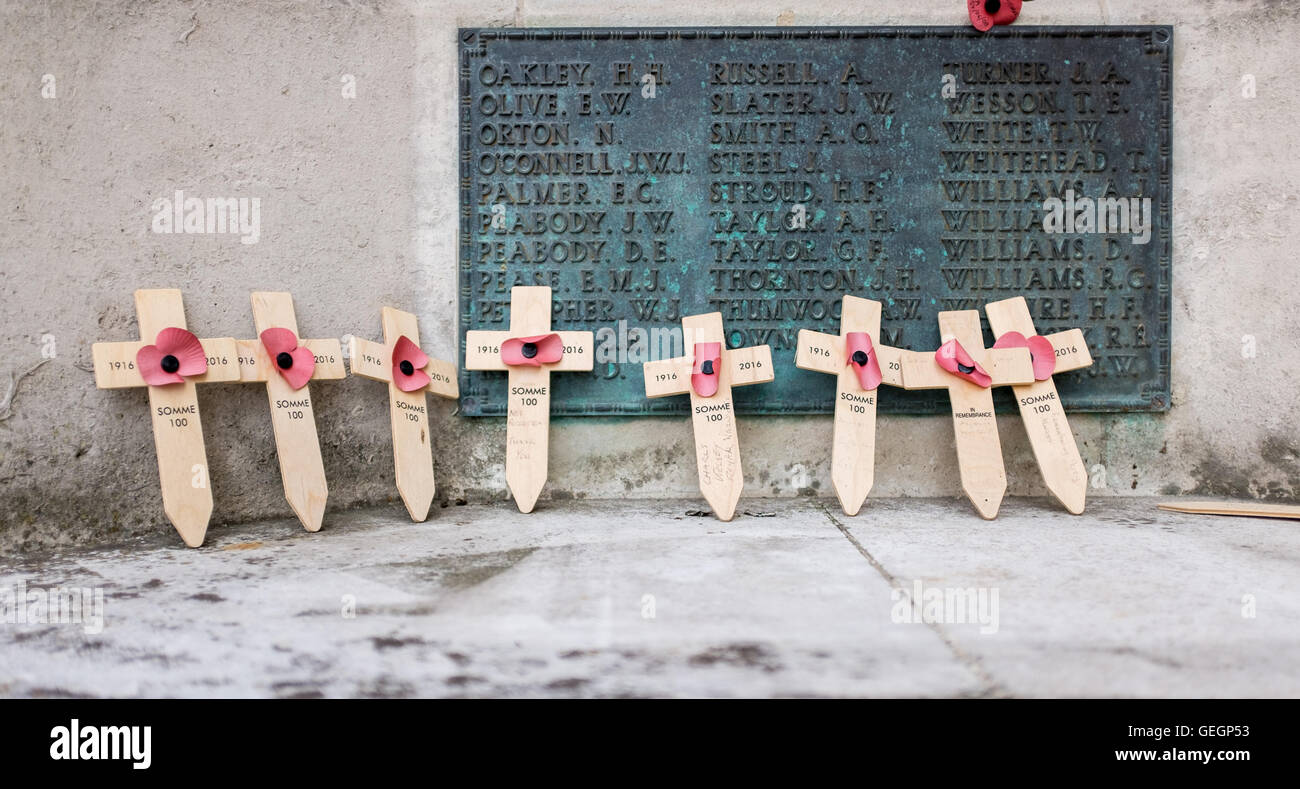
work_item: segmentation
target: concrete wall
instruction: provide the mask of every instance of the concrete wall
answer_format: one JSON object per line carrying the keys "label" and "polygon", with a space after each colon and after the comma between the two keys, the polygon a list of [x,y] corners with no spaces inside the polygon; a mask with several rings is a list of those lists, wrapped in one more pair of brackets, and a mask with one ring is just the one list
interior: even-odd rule
{"label": "concrete wall", "polygon": [[[144,393],[95,390],[89,368],[91,342],[137,337],[131,292],[138,287],[182,287],[191,327],[204,336],[252,336],[249,290],[292,290],[303,336],[379,335],[378,308],[389,303],[418,313],[427,349],[449,355],[456,346],[456,27],[461,26],[556,26],[662,24],[840,25],[964,23],[961,0],[796,3],[701,0],[678,4],[608,0],[471,0],[440,3],[56,2],[3,4],[0,21],[0,547],[95,541],[164,529]],[[1296,346],[1292,328],[1300,273],[1288,258],[1287,227],[1300,199],[1300,128],[1293,78],[1300,69],[1300,6],[1283,2],[1034,0],[1021,17],[1029,24],[1170,23],[1175,26],[1173,404],[1168,415],[1075,416],[1073,421],[1087,465],[1102,464],[1107,485],[1092,495],[1199,493],[1295,498],[1300,492]],[[687,420],[574,420],[553,424],[549,497],[690,496],[697,488]],[[218,524],[286,514],[262,387],[221,385],[200,389]],[[313,386],[333,508],[395,502],[386,399],[378,383],[350,379]],[[752,418],[741,421],[741,437],[750,495],[829,494],[829,418]],[[882,418],[875,496],[958,494],[947,417]],[[449,404],[432,401],[440,499],[503,498],[503,420],[458,418]],[[178,189],[205,195],[261,197],[261,239],[248,246],[232,236],[151,233],[152,202]],[[1011,496],[1044,494],[1017,417],[1002,422]],[[355,75],[356,99],[340,96],[343,74]],[[55,75],[56,98],[41,98],[44,74]],[[1242,97],[1240,79],[1254,76],[1258,96]],[[1243,335],[1254,335],[1257,356],[1242,358]],[[51,335],[58,354],[37,368]]]}

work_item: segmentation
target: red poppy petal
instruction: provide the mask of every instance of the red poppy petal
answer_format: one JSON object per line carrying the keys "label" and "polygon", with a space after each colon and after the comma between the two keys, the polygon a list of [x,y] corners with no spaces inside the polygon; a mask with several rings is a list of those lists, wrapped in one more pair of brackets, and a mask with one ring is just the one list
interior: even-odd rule
{"label": "red poppy petal", "polygon": [[558,334],[553,333],[533,339],[538,349],[536,358],[543,363],[556,363],[562,359],[564,350],[563,343]]}
{"label": "red poppy petal", "polygon": [[[846,363],[852,365],[857,376],[860,386],[867,391],[875,390],[879,386],[883,378],[869,333],[863,332],[847,332],[846,337]],[[865,364],[858,364],[853,361],[854,354],[860,351],[867,354],[867,360]]]}
{"label": "red poppy petal", "polygon": [[540,366],[540,362],[535,355],[531,357],[524,356],[522,350],[523,346],[526,342],[525,338],[510,338],[502,343],[500,353],[503,363],[509,366]]}
{"label": "red poppy petal", "polygon": [[314,355],[311,350],[305,347],[299,347],[289,352],[293,362],[289,369],[281,369],[273,356],[272,363],[282,376],[289,384],[294,391],[300,389],[308,383],[314,371],[315,363]]}
{"label": "red poppy petal", "polygon": [[1056,364],[1056,352],[1050,341],[1040,335],[1036,335],[1027,339],[1027,345],[1031,354],[1035,379],[1040,381],[1051,378],[1054,372]]}
{"label": "red poppy petal", "polygon": [[161,360],[165,355],[156,345],[148,345],[140,348],[137,353],[136,360],[136,366],[145,382],[152,386],[162,386],[184,382],[184,378],[177,373],[168,373],[161,368]]}
{"label": "red poppy petal", "polygon": [[990,29],[994,23],[992,17],[984,10],[985,0],[968,0],[968,13],[972,24],[979,30],[985,32]]}
{"label": "red poppy petal", "polygon": [[[694,360],[691,379],[692,389],[699,395],[703,397],[711,397],[718,391],[720,380],[721,356],[722,343],[718,342],[710,343],[696,343],[694,347]],[[712,362],[712,373],[702,372],[705,362]]]}
{"label": "red poppy petal", "polygon": [[395,368],[393,374],[394,383],[400,391],[407,392],[411,392],[419,390],[427,386],[431,380],[428,374],[421,369],[415,369],[411,375],[403,374],[400,369]]}
{"label": "red poppy petal", "polygon": [[293,352],[299,345],[297,336],[293,331],[283,328],[270,328],[261,333],[260,338],[263,345],[273,360],[280,352]]}
{"label": "red poppy petal", "polygon": [[944,343],[935,352],[936,361],[942,369],[956,376],[985,388],[991,386],[991,378],[987,373],[965,350],[956,340],[952,339]]}
{"label": "red poppy petal", "polygon": [[401,361],[407,361],[417,370],[421,370],[429,364],[429,357],[413,342],[407,336],[402,335],[395,344],[392,359],[394,370],[399,369]]}
{"label": "red poppy petal", "polygon": [[207,357],[199,339],[192,333],[184,329],[169,326],[158,333],[156,347],[165,355],[174,355],[180,364],[176,373],[183,377],[201,375],[207,371]]}
{"label": "red poppy petal", "polygon": [[[560,361],[563,355],[563,343],[558,334],[552,334],[527,337],[511,338],[502,343],[501,356],[504,363],[510,366],[526,365],[533,366],[539,366],[544,363],[554,363]],[[523,345],[532,343],[536,349],[533,357],[526,357],[523,353]]]}
{"label": "red poppy petal", "polygon": [[1024,335],[1018,332],[1012,331],[1008,331],[999,336],[992,347],[995,348],[1009,348],[1028,347],[1028,342]]}

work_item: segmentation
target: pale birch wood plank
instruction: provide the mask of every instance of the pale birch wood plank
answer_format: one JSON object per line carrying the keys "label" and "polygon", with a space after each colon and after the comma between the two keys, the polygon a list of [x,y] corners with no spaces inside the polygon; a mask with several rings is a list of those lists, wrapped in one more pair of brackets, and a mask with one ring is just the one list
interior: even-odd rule
{"label": "pale birch wood plank", "polygon": [[[131,388],[147,386],[136,367],[136,356],[141,348],[154,343],[150,341],[109,342],[93,343],[92,348],[93,367],[97,388],[104,389]],[[208,360],[208,370],[203,374],[187,378],[193,383],[232,382],[240,380],[236,341],[232,337],[221,338],[199,339]]]}
{"label": "pale birch wood plank", "polygon": [[908,352],[880,344],[881,304],[877,301],[849,295],[842,297],[840,335],[830,335],[803,329],[799,334],[799,347],[796,354],[796,365],[802,368],[835,375],[837,379],[834,413],[832,451],[832,483],[844,512],[851,517],[859,512],[874,483],[874,459],[876,444],[876,419],[878,404],[878,390],[863,390],[854,368],[848,361],[847,336],[850,332],[865,332],[870,336],[876,361],[881,371],[883,384],[902,387],[904,377],[902,360]]}
{"label": "pale birch wood plank", "polygon": [[[722,364],[719,373],[719,388],[712,397],[704,398],[690,388],[692,420],[701,492],[719,519],[726,522],[732,520],[743,486],[743,476],[731,389],[732,369],[731,364]],[[719,342],[725,344],[721,312],[683,317],[684,335],[693,337],[689,352],[695,343]]]}
{"label": "pale birch wood plank", "polygon": [[881,358],[880,333],[881,304],[877,301],[846,295],[842,299],[841,332],[838,345],[838,365],[832,448],[832,483],[845,513],[851,516],[858,513],[874,485],[874,459],[876,448],[876,421],[879,390],[868,391],[863,389],[852,366],[847,363],[847,332],[866,332],[870,337],[883,377],[885,373],[885,360]]}
{"label": "pale birch wood plank", "polygon": [[[995,518],[1005,493],[1007,484],[991,389],[987,389],[955,376],[944,373],[950,381],[948,386],[958,458],[963,490],[981,516],[987,519]],[[977,362],[984,366],[986,358],[978,312],[974,310],[940,312],[938,316],[941,335],[954,337]],[[931,363],[941,371],[931,357]]]}
{"label": "pale birch wood plank", "polygon": [[466,333],[465,367],[469,370],[508,370],[506,476],[507,484],[521,512],[532,512],[548,475],[550,379],[551,372],[590,371],[594,365],[594,336],[592,332],[572,331],[556,332],[566,348],[560,362],[533,367],[527,365],[509,366],[500,359],[500,345],[508,339],[551,334],[551,289],[546,286],[516,286],[511,289],[510,331],[470,331]]}
{"label": "pale birch wood plank", "polygon": [[465,366],[467,370],[506,371],[510,368],[500,358],[500,345],[515,335],[508,331],[471,330],[466,332]]}
{"label": "pale birch wood plank", "polygon": [[1300,505],[1281,504],[1253,501],[1176,501],[1157,504],[1159,509],[1183,513],[1289,519],[1300,519]]}
{"label": "pale birch wood plank", "polygon": [[[390,378],[388,388],[396,486],[412,520],[419,523],[426,519],[435,494],[435,484],[426,388],[404,393]],[[413,314],[387,307],[381,309],[381,323],[385,342],[384,357],[391,367],[392,353],[399,338],[405,336],[418,347],[420,343],[417,318]]]}
{"label": "pale birch wood plank", "polygon": [[[321,528],[328,494],[328,490],[312,404],[309,383],[295,392],[281,376],[270,371],[270,362],[260,342],[255,341],[260,357],[258,374],[264,376],[268,397],[279,463],[286,500],[307,531],[316,532]],[[299,334],[291,294],[282,292],[252,292],[251,301],[257,335],[270,328],[285,328]],[[337,355],[341,365],[341,350]]]}
{"label": "pale birch wood plank", "polygon": [[349,357],[351,374],[381,382],[388,382],[392,381],[391,360],[391,350],[383,344],[354,336],[350,338]]}
{"label": "pale birch wood plank", "polygon": [[[526,513],[532,511],[548,476],[549,444],[550,367],[510,367],[508,375],[506,480],[520,511]],[[545,286],[531,287],[516,286],[511,289],[510,336],[532,336],[550,332],[551,289]]]}
{"label": "pale birch wood plank", "polygon": [[1052,345],[1056,354],[1056,363],[1054,374],[1067,372],[1092,366],[1093,361],[1082,330],[1076,328],[1044,336]]}
{"label": "pale birch wood plank", "polygon": [[730,368],[731,376],[730,384],[732,388],[772,382],[774,378],[774,368],[772,362],[770,345],[760,345],[731,350],[723,349],[724,364]]}
{"label": "pale birch wood plank", "polygon": [[691,390],[690,377],[694,361],[686,356],[647,362],[643,364],[643,374],[646,396],[652,398],[685,394]]}
{"label": "pale birch wood plank", "polygon": [[[1085,507],[1088,481],[1086,470],[1053,379],[1013,386],[1013,393],[1040,472],[1049,491],[1073,514],[1081,514]],[[1036,334],[1026,301],[1022,296],[988,303],[985,309],[993,334],[997,336],[1014,331],[1030,338]],[[1068,365],[1079,365],[1084,359],[1091,365],[1091,358],[1081,331],[1076,329],[1049,336],[1057,355],[1057,371],[1062,371],[1062,360]]]}
{"label": "pale birch wood plank", "polygon": [[842,337],[805,329],[798,331],[795,363],[797,368],[832,375],[838,375],[842,367],[846,356]]}
{"label": "pale birch wood plank", "polygon": [[[991,380],[991,386],[1024,385],[1033,383],[1035,380],[1030,352],[1024,348],[989,348],[984,351],[984,359],[981,363]],[[975,352],[967,350],[974,356]]]}
{"label": "pale birch wood plank", "polygon": [[430,358],[430,361],[423,370],[430,376],[430,382],[427,388],[430,393],[446,399],[455,399],[459,397],[458,378],[458,369],[454,362]]}
{"label": "pale birch wood plank", "polygon": [[[195,382],[188,380],[180,384],[147,387],[151,420],[154,434],[164,511],[188,547],[198,547],[203,543],[213,507],[213,501]],[[139,328],[142,338],[155,338],[162,329],[169,327],[186,328],[181,291],[173,289],[137,290],[134,295]]]}

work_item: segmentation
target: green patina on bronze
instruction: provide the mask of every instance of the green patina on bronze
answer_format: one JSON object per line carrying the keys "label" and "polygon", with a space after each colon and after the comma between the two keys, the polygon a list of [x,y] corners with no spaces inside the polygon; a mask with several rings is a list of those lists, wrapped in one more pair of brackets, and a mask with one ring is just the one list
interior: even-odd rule
{"label": "green patina on bronze", "polygon": [[[684,398],[645,399],[636,338],[671,342],[683,314],[722,311],[731,347],[769,343],[777,370],[774,384],[735,390],[737,408],[748,413],[826,413],[832,409],[835,382],[792,365],[798,329],[838,332],[840,297],[847,292],[884,302],[883,342],[922,351],[939,346],[936,313],[1023,294],[1041,333],[1081,326],[1097,362],[1092,369],[1059,376],[1061,396],[1073,411],[1161,411],[1168,408],[1171,226],[1171,28],[1162,26],[1037,28],[1013,26],[982,34],[968,28],[770,28],[470,29],[460,31],[460,330],[508,328],[509,287],[518,284],[551,285],[555,301],[553,328],[597,331],[597,364],[593,374],[556,377],[551,406],[556,415],[676,414],[687,408]],[[498,373],[461,371],[461,414],[504,414],[506,392]],[[943,393],[890,391],[883,412],[946,413]],[[1132,208],[1128,232],[1083,226],[1089,200],[1112,198],[1098,221],[1120,220]],[[1051,198],[1058,198],[1076,225],[1044,230]],[[1149,241],[1139,225],[1143,208],[1149,210]]]}

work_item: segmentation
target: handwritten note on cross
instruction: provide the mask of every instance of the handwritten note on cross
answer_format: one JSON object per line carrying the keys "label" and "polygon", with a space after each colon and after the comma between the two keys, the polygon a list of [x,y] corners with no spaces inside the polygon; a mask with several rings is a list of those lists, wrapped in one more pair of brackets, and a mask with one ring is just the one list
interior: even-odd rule
{"label": "handwritten note on cross", "polygon": [[[949,393],[961,479],[964,491],[982,517],[992,519],[996,516],[1006,489],[1006,477],[990,386],[1029,384],[1034,378],[1030,356],[1026,348],[984,349],[978,310],[940,311],[938,318],[943,345],[938,352],[902,352],[903,382],[906,389],[947,389]],[[941,366],[941,355],[952,371]]]}
{"label": "handwritten note on cross", "polygon": [[396,485],[411,518],[417,522],[426,520],[435,492],[434,472],[426,393],[453,399],[459,396],[457,369],[454,363],[428,357],[419,347],[418,323],[415,315],[385,306],[381,312],[384,343],[377,343],[352,336],[349,355],[352,374],[388,383]]}
{"label": "handwritten note on cross", "polygon": [[[336,380],[346,377],[338,339],[299,340],[296,319],[291,294],[283,292],[253,292],[250,297],[258,339],[237,341],[241,382],[265,382],[283,485],[288,504],[308,532],[316,532],[321,528],[328,491],[309,388],[307,380]],[[268,330],[288,330],[282,341],[288,344],[273,354],[268,348]]]}
{"label": "handwritten note on cross", "polygon": [[1022,296],[986,304],[985,311],[992,331],[997,340],[995,346],[1026,347],[1030,350],[1036,381],[1026,385],[1013,386],[1013,392],[1034,454],[1048,490],[1074,515],[1084,511],[1088,479],[1084,465],[1053,381],[1052,375],[1091,366],[1092,359],[1081,330],[1073,329],[1041,337],[1037,336],[1027,303]]}
{"label": "handwritten note on cross", "polygon": [[832,481],[844,512],[851,516],[858,513],[873,485],[877,402],[877,387],[882,383],[897,387],[903,386],[900,350],[880,344],[881,303],[876,301],[845,294],[842,300],[840,334],[836,336],[809,330],[799,330],[796,367],[837,376],[832,453]]}
{"label": "handwritten note on cross", "polygon": [[643,366],[646,395],[651,398],[689,394],[701,492],[719,520],[732,520],[743,486],[743,477],[731,387],[771,382],[774,378],[770,347],[766,345],[727,350],[721,312],[683,317],[684,357],[648,362]]}
{"label": "handwritten note on cross", "polygon": [[552,293],[548,286],[516,286],[511,289],[510,331],[473,330],[466,333],[465,367],[469,370],[508,371],[506,481],[520,511],[526,513],[533,511],[548,474],[550,379],[551,372],[591,371],[594,365],[594,335],[588,331],[551,331]]}
{"label": "handwritten note on cross", "polygon": [[[205,367],[203,373],[187,374],[177,353],[165,346],[162,335],[166,329],[187,329],[181,291],[173,289],[136,290],[135,303],[141,341],[92,344],[92,353],[96,387],[106,389],[147,386],[164,511],[188,547],[198,547],[203,542],[213,507],[213,503],[195,383],[234,382],[239,380],[236,344],[234,338],[198,339]],[[142,373],[140,361],[154,366],[154,372],[162,371],[171,381],[149,384]],[[149,361],[151,352],[157,358]]]}

